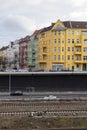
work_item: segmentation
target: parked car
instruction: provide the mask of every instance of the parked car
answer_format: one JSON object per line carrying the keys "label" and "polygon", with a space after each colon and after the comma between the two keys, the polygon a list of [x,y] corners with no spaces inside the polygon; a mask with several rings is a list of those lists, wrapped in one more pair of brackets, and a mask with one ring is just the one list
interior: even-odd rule
{"label": "parked car", "polygon": [[18,72],[28,72],[28,69],[26,68],[24,69],[18,69]]}
{"label": "parked car", "polygon": [[10,96],[23,96],[23,92],[21,91],[14,91],[16,92],[12,92],[11,91]]}
{"label": "parked car", "polygon": [[44,99],[56,99],[57,97],[53,95],[48,95],[50,96],[45,96]]}

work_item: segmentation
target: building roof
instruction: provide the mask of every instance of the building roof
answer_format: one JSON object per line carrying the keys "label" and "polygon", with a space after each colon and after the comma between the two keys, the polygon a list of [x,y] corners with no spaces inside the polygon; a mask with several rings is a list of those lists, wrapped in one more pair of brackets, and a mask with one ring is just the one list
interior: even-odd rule
{"label": "building roof", "polygon": [[54,25],[54,23],[52,23],[52,25],[48,27],[43,28],[41,31],[41,33],[51,30]]}
{"label": "building roof", "polygon": [[64,21],[63,23],[65,27],[70,28],[85,29],[87,29],[87,22],[81,21]]}
{"label": "building roof", "polygon": [[1,51],[5,50],[9,47],[7,46],[2,46],[4,47],[0,48]]}
{"label": "building roof", "polygon": [[21,43],[28,42],[30,38],[29,34],[28,36],[27,36],[23,38],[21,38],[19,43]]}
{"label": "building roof", "polygon": [[[66,28],[72,28],[83,29],[87,29],[87,22],[83,21],[66,21],[62,22]],[[52,28],[55,24],[56,23],[52,23],[52,25],[44,28],[42,29],[41,33],[51,30]],[[58,25],[56,28],[54,28],[55,31],[60,30],[64,30],[66,29]]]}
{"label": "building roof", "polygon": [[41,28],[40,30],[35,30],[33,34],[34,35],[38,36],[37,35],[41,32]]}

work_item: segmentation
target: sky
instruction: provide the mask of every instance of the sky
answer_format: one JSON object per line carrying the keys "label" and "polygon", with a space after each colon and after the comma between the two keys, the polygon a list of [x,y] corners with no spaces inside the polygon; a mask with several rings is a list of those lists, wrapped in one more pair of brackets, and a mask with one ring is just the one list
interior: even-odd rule
{"label": "sky", "polygon": [[18,39],[22,38],[28,35],[30,35],[36,30],[41,28],[46,27],[51,25],[51,23],[55,22],[59,19],[62,21],[87,21],[87,0],[0,0],[0,47],[8,45],[11,42],[9,41],[14,41]]}

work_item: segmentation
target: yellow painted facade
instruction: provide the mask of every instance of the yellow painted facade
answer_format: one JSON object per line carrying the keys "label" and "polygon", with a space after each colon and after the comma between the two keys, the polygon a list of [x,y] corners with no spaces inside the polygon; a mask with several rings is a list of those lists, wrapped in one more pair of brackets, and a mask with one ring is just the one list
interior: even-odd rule
{"label": "yellow painted facade", "polygon": [[47,28],[44,28],[40,34],[39,36],[38,53],[38,61],[39,67],[40,69],[49,70],[58,69],[62,68],[63,69],[67,69],[71,70],[73,69],[83,70],[87,70],[87,30],[86,28],[82,28],[78,27],[78,23],[74,29],[69,21],[70,27],[70,28],[64,25],[64,23],[59,20],[55,23],[55,24]]}

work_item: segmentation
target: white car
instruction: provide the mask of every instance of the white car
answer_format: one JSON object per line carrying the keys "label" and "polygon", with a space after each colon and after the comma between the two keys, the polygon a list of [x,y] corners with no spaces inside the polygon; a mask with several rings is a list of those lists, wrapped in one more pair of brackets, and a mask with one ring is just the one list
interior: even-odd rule
{"label": "white car", "polygon": [[18,72],[28,72],[28,69],[19,69]]}
{"label": "white car", "polygon": [[48,95],[50,96],[45,96],[44,99],[56,99],[57,97],[53,95]]}

